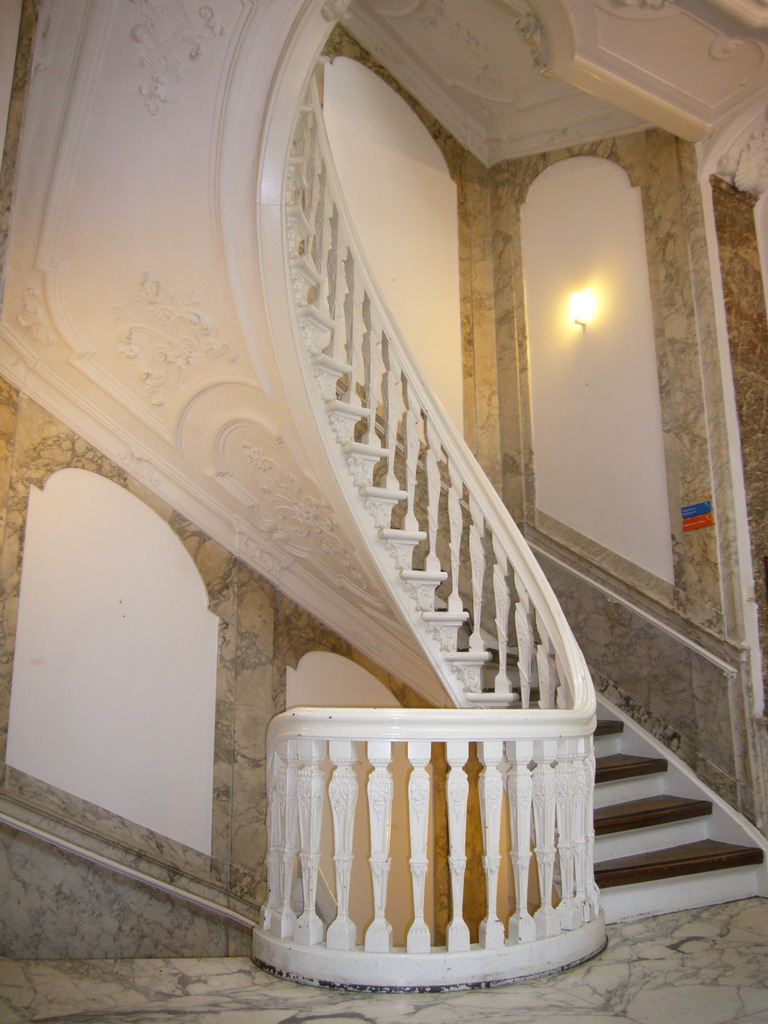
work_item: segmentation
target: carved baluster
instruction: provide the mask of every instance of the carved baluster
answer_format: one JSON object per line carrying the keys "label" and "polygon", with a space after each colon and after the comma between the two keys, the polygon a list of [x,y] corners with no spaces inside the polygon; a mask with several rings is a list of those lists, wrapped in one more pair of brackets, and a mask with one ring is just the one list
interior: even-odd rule
{"label": "carved baluster", "polygon": [[536,936],[536,927],[527,907],[529,875],[531,855],[531,823],[533,783],[529,767],[533,754],[533,741],[519,741],[507,743],[507,759],[511,762],[507,775],[507,791],[509,811],[510,851],[515,890],[516,908],[509,922],[509,942],[513,944],[532,942]]}
{"label": "carved baluster", "polygon": [[281,902],[281,877],[285,792],[285,780],[282,760],[277,750],[272,750],[268,758],[267,771],[267,811],[268,833],[267,871],[268,883],[268,899],[261,909],[260,920],[261,929],[270,931],[273,913],[279,909]]}
{"label": "carved baluster", "polygon": [[558,680],[554,646],[549,636],[542,627],[541,620],[538,618],[539,630],[542,641],[536,648],[536,658],[539,693],[539,708],[550,709],[556,706],[555,702]]}
{"label": "carved baluster", "polygon": [[479,758],[484,767],[479,779],[479,790],[484,852],[483,863],[486,881],[487,904],[486,915],[480,925],[479,934],[480,944],[487,949],[498,948],[504,945],[504,927],[498,918],[496,909],[499,869],[501,861],[499,850],[502,795],[504,787],[502,776],[498,766],[502,759],[503,748],[501,741],[486,741],[478,744]]}
{"label": "carved baluster", "polygon": [[353,835],[355,812],[358,790],[358,780],[353,766],[358,760],[358,743],[344,740],[335,740],[329,742],[329,757],[335,768],[329,787],[329,797],[332,814],[334,838],[334,861],[336,888],[337,914],[327,931],[326,942],[327,949],[342,950],[352,950],[356,944],[356,926],[349,916],[350,885],[353,860]]}
{"label": "carved baluster", "polygon": [[584,811],[585,833],[586,885],[586,898],[587,920],[592,921],[598,916],[600,909],[599,890],[594,879],[594,796],[595,760],[592,735],[584,739],[584,756],[582,764],[585,777],[585,802]]}
{"label": "carved baluster", "polygon": [[395,472],[395,458],[397,445],[398,427],[402,411],[401,394],[401,383],[402,371],[391,341],[387,337],[387,358],[388,364],[386,378],[385,407],[386,430],[387,468],[386,487],[390,489],[399,489],[400,485]]}
{"label": "carved baluster", "polygon": [[391,741],[368,741],[368,759],[374,769],[368,777],[367,791],[369,814],[371,855],[369,859],[373,885],[374,909],[374,918],[365,935],[365,951],[390,953],[392,946],[392,927],[386,919],[386,906],[388,879],[390,867],[389,848],[393,794],[393,780],[388,767],[391,761]]}
{"label": "carved baluster", "polygon": [[360,274],[350,250],[347,256],[345,271],[347,294],[345,302],[345,318],[347,333],[347,345],[346,358],[351,370],[349,377],[349,386],[345,399],[347,403],[353,406],[361,406],[362,404],[358,388],[360,378],[363,353],[363,342],[365,327],[363,317],[363,308],[364,293],[359,279]]}
{"label": "carved baluster", "polygon": [[439,572],[441,567],[436,547],[441,489],[441,479],[439,465],[439,461],[442,451],[438,432],[431,419],[426,420],[426,437],[427,443],[426,454],[427,494],[427,521],[429,552],[426,561],[426,571],[431,572]]}
{"label": "carved baluster", "polygon": [[499,661],[499,669],[496,676],[494,689],[498,693],[511,693],[510,681],[507,672],[507,657],[509,616],[511,601],[507,577],[508,562],[507,557],[495,533],[492,538],[495,561],[493,572],[493,585],[495,605],[495,616]]}
{"label": "carved baluster", "polygon": [[340,334],[344,311],[344,299],[346,288],[344,265],[347,249],[346,241],[342,233],[338,210],[333,205],[330,225],[330,243],[327,260],[327,279],[328,311],[331,318],[337,325],[332,332],[330,345],[326,351],[333,359],[345,361],[346,355]]}
{"label": "carved baluster", "polygon": [[483,586],[486,562],[483,544],[484,524],[484,518],[479,505],[470,493],[470,512],[472,521],[469,533],[469,541],[472,583],[473,607],[473,630],[469,644],[470,651],[484,651],[484,646],[481,635],[481,629],[483,594]]}
{"label": "carved baluster", "polygon": [[281,796],[283,819],[281,831],[281,855],[280,908],[278,913],[273,913],[271,917],[271,932],[281,938],[292,937],[297,919],[291,905],[291,895],[299,835],[297,787],[297,740],[287,740],[281,756],[281,771],[283,778],[279,784],[284,791],[284,800]]}
{"label": "carved baluster", "polygon": [[536,764],[533,774],[533,809],[535,832],[535,847],[541,903],[534,916],[537,938],[550,937],[560,932],[559,916],[552,903],[552,895],[556,849],[555,838],[555,811],[556,779],[553,764],[557,751],[557,740],[544,740],[537,743]]}
{"label": "carved baluster", "polygon": [[576,816],[578,809],[578,769],[574,763],[575,741],[569,738],[561,740],[556,769],[556,819],[560,873],[561,897],[559,908],[561,929],[571,930],[581,925],[581,911],[576,898]]}
{"label": "carved baluster", "polygon": [[419,524],[415,511],[415,495],[417,468],[420,451],[420,433],[421,409],[413,390],[409,387],[407,397],[406,430],[406,477],[407,509],[404,526],[407,531],[414,532],[419,530]]}
{"label": "carved baluster", "polygon": [[411,873],[414,911],[414,920],[407,933],[406,946],[408,953],[429,953],[431,945],[430,932],[424,918],[424,905],[426,878],[429,864],[427,850],[430,798],[430,778],[425,766],[430,762],[431,745],[429,741],[408,742],[408,756],[412,769],[408,784],[408,799],[411,855],[409,863]]}
{"label": "carved baluster", "polygon": [[466,863],[466,825],[469,784],[464,767],[468,758],[468,741],[447,741],[446,746],[447,760],[450,767],[447,782],[448,825],[449,831],[449,867],[451,876],[452,916],[447,935],[448,952],[464,952],[470,949],[470,936],[468,927],[463,918],[463,898]]}
{"label": "carved baluster", "polygon": [[519,662],[519,671],[521,694],[521,703],[523,708],[528,708],[530,704],[530,694],[534,653],[534,646],[533,613],[530,596],[521,578],[516,572],[514,577],[518,600],[515,606],[515,623]]}
{"label": "carved baluster", "polygon": [[448,610],[452,612],[463,612],[463,604],[459,588],[460,583],[461,547],[463,524],[461,501],[463,494],[463,481],[452,460],[449,466],[450,484],[448,495],[449,538],[451,565],[451,593],[448,600]]}
{"label": "carved baluster", "polygon": [[383,330],[380,319],[366,295],[366,303],[369,325],[367,336],[365,367],[365,379],[366,406],[371,412],[368,424],[368,428],[363,439],[365,443],[373,447],[381,448],[381,444],[376,429],[376,421],[382,384],[383,365],[381,348],[382,344]]}
{"label": "carved baluster", "polygon": [[300,740],[299,745],[299,757],[304,763],[298,774],[298,812],[301,843],[300,859],[304,909],[296,924],[294,935],[295,941],[307,945],[314,945],[323,940],[323,923],[316,911],[317,875],[320,858],[320,846],[324,789],[324,772],[320,766],[325,756],[326,742],[318,740]]}

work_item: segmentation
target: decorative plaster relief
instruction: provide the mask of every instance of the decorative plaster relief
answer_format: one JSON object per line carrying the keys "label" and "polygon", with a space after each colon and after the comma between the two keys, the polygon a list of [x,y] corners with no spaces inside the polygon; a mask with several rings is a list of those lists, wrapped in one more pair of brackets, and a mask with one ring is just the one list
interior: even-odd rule
{"label": "decorative plaster relief", "polygon": [[26,287],[22,300],[23,311],[17,315],[17,321],[38,343],[48,346],[56,343],[57,337],[53,330],[50,319],[45,311],[39,289],[35,287]]}
{"label": "decorative plaster relief", "polygon": [[647,11],[659,10],[673,4],[674,0],[610,0],[616,6],[624,6],[639,10],[649,10]]}
{"label": "decorative plaster relief", "polygon": [[322,8],[323,17],[329,22],[335,22],[344,16],[350,4],[351,0],[326,0]]}
{"label": "decorative plaster relief", "polygon": [[717,170],[718,174],[730,181],[739,190],[760,195],[768,189],[768,123],[750,134],[745,144],[741,140],[727,153],[718,162]]}
{"label": "decorative plaster relief", "polygon": [[316,541],[338,583],[338,569],[342,570],[347,580],[365,592],[369,592],[369,585],[348,555],[342,542],[336,534],[336,525],[332,509],[324,502],[306,493],[297,478],[284,470],[260,448],[248,442],[243,442],[242,449],[246,458],[258,474],[258,496],[254,507],[258,517],[255,522],[256,527],[276,544],[300,556],[306,556]]}
{"label": "decorative plaster relief", "polygon": [[140,60],[140,65],[149,69],[150,75],[148,82],[140,86],[138,91],[144,98],[144,106],[154,116],[170,98],[167,89],[170,80],[183,81],[186,61],[197,61],[203,54],[202,35],[197,29],[202,26],[214,37],[222,37],[227,31],[220,14],[212,4],[204,4],[198,7],[195,18],[188,14],[184,0],[131,0],[140,6],[142,20],[134,26],[131,36],[138,45],[148,44],[146,51]]}
{"label": "decorative plaster relief", "polygon": [[156,490],[160,488],[162,480],[160,474],[155,466],[149,459],[139,456],[132,449],[126,448],[119,456],[120,461],[128,470],[133,475],[143,480],[151,487]]}
{"label": "decorative plaster relief", "polygon": [[[530,48],[534,65],[538,71],[543,72],[547,67],[549,60],[549,47],[543,24],[538,16],[528,4],[523,2],[518,4],[525,12],[516,17],[513,22],[515,30],[520,34],[526,45]],[[619,0],[623,2],[648,2],[648,0]],[[671,2],[671,0],[650,0],[650,2]]]}
{"label": "decorative plaster relief", "polygon": [[128,360],[140,360],[140,373],[150,404],[162,407],[191,377],[199,375],[209,363],[220,360],[235,362],[237,354],[228,343],[220,341],[211,318],[202,311],[191,292],[184,292],[180,302],[151,274],[145,271],[141,286],[131,306],[118,308],[118,317],[131,325],[120,334],[117,347]]}
{"label": "decorative plaster relief", "polygon": [[282,561],[273,554],[262,547],[250,536],[242,531],[238,531],[238,549],[247,561],[279,585],[282,581],[284,574],[293,564],[293,560]]}
{"label": "decorative plaster relief", "polygon": [[370,0],[370,5],[374,10],[388,18],[404,18],[416,13],[426,0]]}

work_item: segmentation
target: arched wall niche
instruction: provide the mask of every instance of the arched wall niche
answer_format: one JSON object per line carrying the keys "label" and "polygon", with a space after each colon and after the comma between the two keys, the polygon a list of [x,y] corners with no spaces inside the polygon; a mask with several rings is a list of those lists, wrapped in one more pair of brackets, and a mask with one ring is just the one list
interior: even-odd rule
{"label": "arched wall niche", "polygon": [[360,44],[340,24],[336,24],[323,46],[323,56],[333,61],[341,57],[348,58],[368,69],[408,106],[422,124],[442,155],[457,190],[461,350],[463,387],[463,433],[467,443],[497,490],[502,489],[502,469],[499,445],[499,406],[497,388],[497,352],[493,316],[488,314],[494,307],[494,282],[489,256],[492,250],[494,230],[489,205],[490,172],[480,160],[456,140],[434,116],[424,107]]}
{"label": "arched wall niche", "polygon": [[[678,621],[718,633],[739,621],[733,571],[735,540],[730,509],[733,500],[728,470],[730,454],[724,426],[710,269],[703,246],[701,201],[695,184],[698,171],[695,147],[659,129],[652,129],[497,164],[491,170],[491,206],[496,229],[495,275],[509,287],[497,290],[496,316],[498,349],[501,449],[505,468],[503,496],[514,517],[525,522],[530,537],[578,559],[591,571],[609,572],[611,586],[654,602],[660,614],[683,617]],[[672,584],[575,531],[546,518],[536,508],[536,475],[532,452],[531,379],[522,247],[521,212],[532,184],[545,169],[574,157],[596,157],[615,163],[640,192],[658,380],[672,547],[673,579]],[[682,532],[681,508],[709,498],[723,510],[715,529]]]}
{"label": "arched wall niche", "polygon": [[[549,165],[531,184],[521,212],[523,264],[530,363],[531,408],[536,510],[619,555],[667,583],[673,583],[670,517],[656,354],[641,199],[624,170],[614,162],[600,157],[577,156]],[[570,296],[587,290],[596,305],[591,321],[583,326],[573,321],[569,308]]]}
{"label": "arched wall niche", "polygon": [[463,432],[463,399],[457,190],[441,151],[415,113],[401,97],[365,65],[341,55],[323,68],[323,109],[325,124],[345,201],[373,276],[427,380],[459,430]]}
{"label": "arched wall niche", "polygon": [[6,760],[15,768],[208,855],[211,851],[213,767],[218,636],[218,620],[208,609],[208,594],[196,567],[178,537],[151,509],[116,483],[84,469],[66,468],[49,475],[43,489],[31,487],[23,559]]}

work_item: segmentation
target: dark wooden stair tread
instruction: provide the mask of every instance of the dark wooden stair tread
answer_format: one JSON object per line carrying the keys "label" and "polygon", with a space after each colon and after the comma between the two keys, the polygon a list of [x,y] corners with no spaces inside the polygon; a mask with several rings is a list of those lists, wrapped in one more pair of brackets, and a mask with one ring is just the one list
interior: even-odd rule
{"label": "dark wooden stair tread", "polygon": [[595,831],[597,835],[603,835],[709,815],[713,811],[711,802],[667,795],[659,795],[635,800],[596,809],[594,815]]}
{"label": "dark wooden stair tread", "polygon": [[718,842],[708,839],[694,843],[602,862],[595,865],[595,879],[599,887],[606,888],[633,883],[762,863],[764,855],[760,849]]}
{"label": "dark wooden stair tread", "polygon": [[616,754],[611,754],[596,759],[596,779],[597,783],[663,772],[667,771],[667,761],[662,758],[649,758],[636,755]]}
{"label": "dark wooden stair tread", "polygon": [[624,726],[622,722],[614,720],[609,720],[598,720],[595,731],[595,737],[609,735],[619,734],[623,732]]}

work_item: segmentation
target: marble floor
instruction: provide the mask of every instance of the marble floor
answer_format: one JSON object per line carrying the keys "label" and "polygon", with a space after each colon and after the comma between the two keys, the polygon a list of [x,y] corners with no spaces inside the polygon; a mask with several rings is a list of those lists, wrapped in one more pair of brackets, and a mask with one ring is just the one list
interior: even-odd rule
{"label": "marble floor", "polygon": [[245,958],[209,959],[26,961],[0,960],[0,1024],[35,1021],[86,1024],[183,1022],[187,1024],[357,1024],[460,1024],[477,1021],[486,1024],[614,1024],[621,1021],[636,1024],[768,1024],[768,900],[751,899],[722,906],[672,914],[609,928],[608,947],[598,958],[561,974],[492,989],[433,993],[371,995],[305,987],[273,978],[257,970]]}

